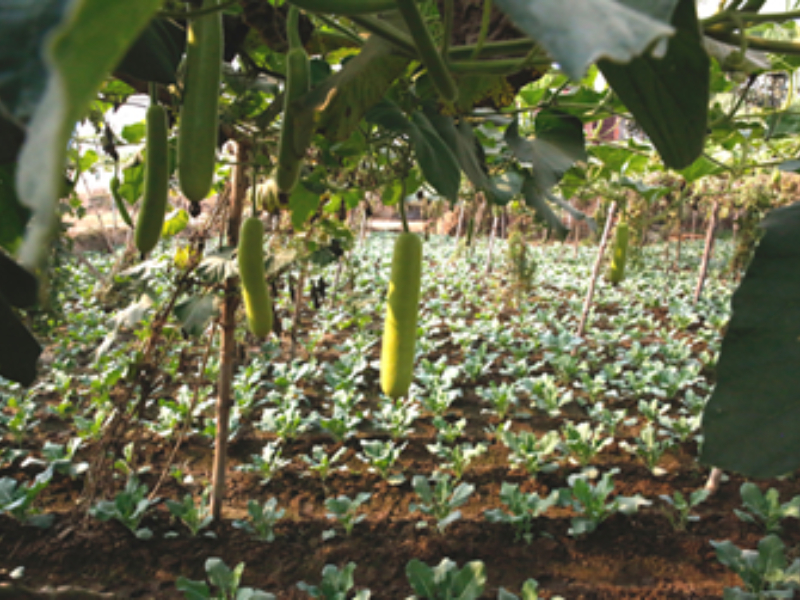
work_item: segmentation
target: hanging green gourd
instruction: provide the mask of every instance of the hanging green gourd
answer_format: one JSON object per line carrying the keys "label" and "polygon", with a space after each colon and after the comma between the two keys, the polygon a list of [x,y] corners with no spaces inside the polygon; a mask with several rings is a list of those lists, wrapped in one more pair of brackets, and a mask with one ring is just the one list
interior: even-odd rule
{"label": "hanging green gourd", "polygon": [[626,221],[620,221],[617,225],[610,269],[608,278],[611,283],[615,285],[619,284],[624,278],[629,235],[629,229]]}

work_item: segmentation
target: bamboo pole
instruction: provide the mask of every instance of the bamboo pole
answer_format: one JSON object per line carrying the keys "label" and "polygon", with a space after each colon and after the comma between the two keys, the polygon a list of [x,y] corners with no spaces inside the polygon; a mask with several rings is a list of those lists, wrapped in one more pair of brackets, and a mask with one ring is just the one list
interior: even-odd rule
{"label": "bamboo pole", "polygon": [[[240,301],[239,288],[236,278],[228,278],[224,284],[224,297],[220,318],[221,327],[220,362],[217,389],[216,420],[216,434],[212,473],[211,513],[214,521],[219,521],[224,497],[227,460],[230,410],[232,398],[233,363],[235,347],[235,314]],[[245,166],[249,161],[249,148],[240,142],[237,146],[237,155],[231,183],[230,207],[227,231],[227,241],[229,246],[237,246],[247,185]]]}
{"label": "bamboo pole", "polygon": [[585,299],[579,324],[576,334],[577,338],[584,335],[589,312],[592,302],[597,280],[599,275],[600,269],[607,245],[612,223],[617,205],[615,200],[609,208],[607,219],[594,265],[587,294]]}
{"label": "bamboo pole", "polygon": [[715,231],[717,226],[719,206],[719,201],[714,201],[706,233],[705,247],[697,283],[693,300],[693,304],[696,305],[702,295],[704,285],[713,248]]}

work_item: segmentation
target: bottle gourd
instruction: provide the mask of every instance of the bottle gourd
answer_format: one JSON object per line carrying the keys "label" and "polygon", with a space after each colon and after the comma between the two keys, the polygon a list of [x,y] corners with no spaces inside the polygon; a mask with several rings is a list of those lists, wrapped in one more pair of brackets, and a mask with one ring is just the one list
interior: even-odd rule
{"label": "bottle gourd", "polygon": [[143,254],[149,253],[156,245],[161,236],[167,205],[169,177],[168,160],[168,128],[166,110],[152,100],[146,114],[146,136],[145,181],[144,190],[134,236],[137,249]]}
{"label": "bottle gourd", "polygon": [[382,344],[380,371],[380,381],[383,392],[391,398],[398,398],[407,394],[413,377],[418,310],[420,295],[422,255],[422,241],[417,235],[410,233],[403,233],[396,239],[393,255]]}
{"label": "bottle gourd", "polygon": [[249,328],[254,335],[265,338],[273,330],[273,311],[272,302],[265,278],[263,248],[263,240],[264,230],[263,225],[257,217],[251,217],[244,220],[241,227],[238,249],[238,265]]}
{"label": "bottle gourd", "polygon": [[624,277],[625,268],[629,234],[628,224],[624,221],[620,221],[617,225],[612,258],[608,278],[611,283],[615,285],[620,283]]}
{"label": "bottle gourd", "polygon": [[[181,191],[194,204],[198,203],[208,195],[212,184],[215,169],[218,125],[218,107],[223,49],[222,15],[219,10],[190,20],[187,29],[187,43],[183,99],[181,110],[178,140],[178,168]],[[212,8],[218,5],[218,0],[204,0],[202,8]]]}
{"label": "bottle gourd", "polygon": [[313,133],[313,112],[298,105],[298,101],[310,90],[310,66],[309,59],[302,44],[299,31],[299,10],[295,7],[290,5],[287,21],[287,34],[289,46],[286,57],[286,84],[284,98],[284,109],[278,151],[278,161],[275,178],[280,192],[286,194],[291,193],[297,183],[305,154]]}

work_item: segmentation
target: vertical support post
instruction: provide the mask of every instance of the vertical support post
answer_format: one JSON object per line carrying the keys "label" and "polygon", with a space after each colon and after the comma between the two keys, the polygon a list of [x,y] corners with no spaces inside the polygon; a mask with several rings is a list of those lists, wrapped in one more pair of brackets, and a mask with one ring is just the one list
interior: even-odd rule
{"label": "vertical support post", "polygon": [[[216,432],[212,474],[211,515],[214,521],[219,521],[224,497],[227,461],[227,449],[229,430],[229,422],[232,393],[233,363],[235,347],[235,314],[240,301],[238,284],[235,278],[228,278],[224,284],[224,297],[220,318],[221,327],[220,366],[217,388],[216,421]],[[237,246],[246,191],[248,184],[244,166],[249,160],[249,148],[239,142],[236,153],[236,160],[231,183],[230,206],[227,228],[227,241],[229,246]]]}
{"label": "vertical support post", "polygon": [[596,285],[607,244],[617,205],[616,201],[613,201],[609,209],[607,219],[594,265],[588,290],[586,295],[578,328],[576,332],[576,337],[581,337],[584,335]]}
{"label": "vertical support post", "polygon": [[709,264],[713,249],[714,239],[718,219],[719,201],[714,201],[706,232],[705,247],[697,283],[693,300],[693,304],[696,305],[702,295],[704,285],[707,274]]}

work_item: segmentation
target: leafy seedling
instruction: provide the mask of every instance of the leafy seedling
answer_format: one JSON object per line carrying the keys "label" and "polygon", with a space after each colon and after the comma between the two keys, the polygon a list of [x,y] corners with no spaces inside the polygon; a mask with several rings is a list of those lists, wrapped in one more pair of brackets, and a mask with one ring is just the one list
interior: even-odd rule
{"label": "leafy seedling", "polygon": [[277,498],[273,497],[267,500],[262,507],[256,500],[248,500],[248,520],[234,520],[233,526],[244,530],[253,535],[257,540],[271,542],[275,540],[274,526],[285,515],[285,509],[277,509]]}
{"label": "leafy seedling", "polygon": [[[318,598],[326,600],[347,600],[348,594],[354,586],[354,579],[353,574],[357,563],[351,562],[341,570],[334,565],[328,564],[323,569],[321,582],[317,585],[310,585],[302,581],[297,583],[297,587],[313,598]],[[368,600],[372,593],[368,590],[360,590],[352,596],[352,600]]]}
{"label": "leafy seedling", "polygon": [[245,567],[245,563],[241,561],[232,571],[220,558],[212,557],[207,559],[205,565],[208,581],[214,589],[213,592],[205,581],[191,580],[180,576],[176,582],[176,588],[180,591],[184,592],[186,600],[276,600],[276,595],[247,587],[240,587],[241,577]]}
{"label": "leafy seedling", "polygon": [[745,511],[734,509],[735,514],[743,521],[762,525],[767,533],[778,533],[781,529],[780,521],[787,517],[800,518],[800,494],[782,505],[779,501],[779,493],[777,489],[771,487],[764,495],[754,483],[745,481],[740,488],[740,494]]}
{"label": "leafy seedling", "polygon": [[153,532],[147,528],[139,528],[139,524],[150,507],[158,503],[159,499],[157,498],[151,500],[147,498],[148,487],[144,484],[140,484],[135,476],[131,476],[128,480],[124,489],[117,495],[113,501],[104,500],[99,502],[89,510],[90,515],[102,521],[107,521],[113,519],[119,521],[138,538],[144,540],[152,538]]}
{"label": "leafy seedling", "polygon": [[481,561],[471,561],[459,569],[454,561],[444,558],[436,567],[432,567],[416,559],[412,559],[406,566],[406,572],[407,578],[415,594],[414,598],[433,600],[477,600],[483,592],[486,581],[485,564]]}
{"label": "leafy seedling", "polygon": [[[454,488],[449,475],[440,475],[434,478],[435,485],[432,489],[427,477],[418,474],[412,481],[412,486],[420,499],[421,503],[410,503],[409,512],[419,511],[436,519],[439,533],[443,533],[447,526],[461,518],[461,512],[456,509],[464,504],[475,489],[471,484],[462,483]],[[428,526],[423,521],[418,526]]]}
{"label": "leafy seedling", "polygon": [[[325,500],[325,505],[329,512],[326,516],[330,519],[336,519],[343,528],[346,536],[350,535],[355,525],[366,519],[366,515],[357,515],[362,504],[371,498],[371,493],[361,492],[353,499],[341,494],[336,498],[330,498]],[[332,538],[332,533],[327,534]]]}

